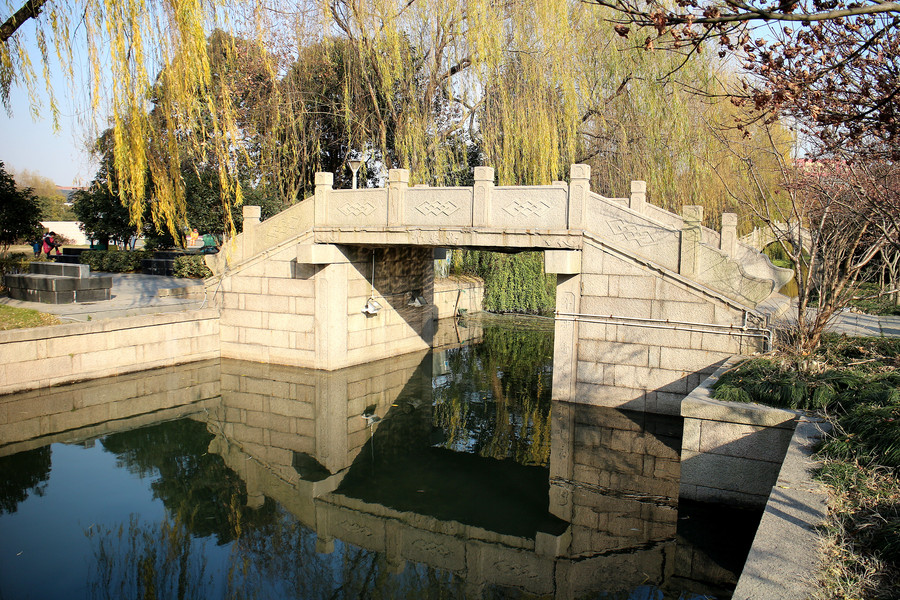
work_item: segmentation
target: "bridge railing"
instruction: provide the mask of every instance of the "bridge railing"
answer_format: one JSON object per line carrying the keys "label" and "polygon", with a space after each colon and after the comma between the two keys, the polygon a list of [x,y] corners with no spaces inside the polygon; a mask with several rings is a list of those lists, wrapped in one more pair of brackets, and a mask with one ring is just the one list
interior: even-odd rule
{"label": "bridge railing", "polygon": [[[409,171],[404,169],[390,170],[387,188],[344,190],[333,190],[333,174],[317,172],[315,199],[315,227],[487,228],[510,230],[558,230],[581,229],[581,216],[588,191],[589,167],[574,165],[572,184],[560,183],[541,186],[494,186],[494,169],[487,167],[475,167],[475,185],[471,187],[449,187],[409,186]],[[574,167],[585,167],[582,171]]]}

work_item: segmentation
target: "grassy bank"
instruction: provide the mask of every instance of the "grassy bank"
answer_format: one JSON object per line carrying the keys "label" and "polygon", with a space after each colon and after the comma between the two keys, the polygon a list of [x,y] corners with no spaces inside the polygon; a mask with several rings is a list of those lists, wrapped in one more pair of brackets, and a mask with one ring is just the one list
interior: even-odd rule
{"label": "grassy bank", "polygon": [[34,310],[28,309],[17,308],[4,305],[0,305],[0,330],[8,330],[12,329],[36,327],[61,324],[61,322],[56,316]]}
{"label": "grassy bank", "polygon": [[823,543],[819,593],[820,598],[889,599],[900,598],[900,399],[900,339],[829,336],[816,355],[799,357],[788,355],[752,359],[723,375],[716,386],[715,397],[722,400],[759,402],[780,407],[814,411],[832,422],[833,430],[817,452],[824,465],[815,477],[830,487],[829,518],[822,530]]}

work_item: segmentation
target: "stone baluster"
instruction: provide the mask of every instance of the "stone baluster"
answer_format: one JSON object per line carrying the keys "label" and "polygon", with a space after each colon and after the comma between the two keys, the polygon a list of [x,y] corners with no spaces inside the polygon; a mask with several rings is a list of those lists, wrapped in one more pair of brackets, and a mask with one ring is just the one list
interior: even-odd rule
{"label": "stone baluster", "polygon": [[329,172],[317,172],[315,175],[314,216],[314,224],[316,227],[328,224],[329,200],[330,192],[333,187],[333,174]]}
{"label": "stone baluster", "polygon": [[568,212],[567,225],[568,229],[583,229],[584,209],[590,189],[589,185],[591,170],[590,166],[585,164],[575,164],[570,166],[570,179],[568,199]]}
{"label": "stone baluster", "polygon": [[472,225],[475,227],[483,227],[489,225],[491,212],[495,173],[493,168],[484,166],[474,168],[473,206]]}
{"label": "stone baluster", "polygon": [[245,259],[255,254],[257,227],[260,224],[261,210],[260,206],[250,206],[246,205],[242,207],[243,222],[242,247],[242,254]]}
{"label": "stone baluster", "polygon": [[631,191],[629,201],[629,208],[639,213],[643,214],[646,201],[646,181],[636,180],[631,182]]}
{"label": "stone baluster", "polygon": [[388,190],[388,199],[387,222],[387,226],[402,226],[404,217],[406,192],[409,188],[410,172],[408,169],[389,169]]}
{"label": "stone baluster", "polygon": [[703,215],[703,207],[696,205],[687,205],[682,208],[683,227],[681,234],[681,257],[680,273],[684,276],[690,278],[696,278],[701,269],[700,261],[701,223]]}
{"label": "stone baluster", "polygon": [[735,257],[737,249],[737,224],[738,218],[736,213],[723,213],[722,217],[720,235],[720,250],[732,258]]}

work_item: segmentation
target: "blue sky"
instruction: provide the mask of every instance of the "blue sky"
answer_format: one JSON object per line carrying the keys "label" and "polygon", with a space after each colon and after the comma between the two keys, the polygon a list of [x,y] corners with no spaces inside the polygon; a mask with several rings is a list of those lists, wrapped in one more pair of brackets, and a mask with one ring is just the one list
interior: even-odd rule
{"label": "blue sky", "polygon": [[[23,89],[15,87],[10,92],[13,114],[11,118],[0,106],[0,159],[4,162],[7,171],[28,169],[53,180],[57,185],[68,186],[75,183],[88,184],[97,170],[86,150],[86,132],[75,117],[74,104],[67,92],[67,86],[63,79],[58,77],[54,84],[61,113],[58,131],[54,133],[49,114],[45,114],[37,121],[32,118],[27,92]],[[45,96],[43,113],[47,113]]]}
{"label": "blue sky", "polygon": [[[26,89],[14,85],[11,90],[12,118],[0,105],[0,161],[4,162],[7,171],[31,170],[54,181],[57,185],[70,186],[77,182],[83,185],[90,182],[97,169],[87,151],[87,131],[75,117],[76,107],[86,105],[85,98],[79,98],[74,103],[66,79],[61,75],[59,65],[51,52],[52,83],[61,114],[58,132],[54,132],[47,108],[49,102],[45,93],[41,98],[43,106],[39,120],[32,119],[30,103]],[[36,85],[43,91],[40,56],[35,43],[34,22],[28,22],[18,32],[37,72],[38,81]],[[84,55],[76,39],[75,44],[75,60]],[[80,122],[91,122],[90,118]]]}
{"label": "blue sky", "polygon": [[[11,92],[11,100],[13,107],[12,119],[0,107],[0,161],[4,162],[7,171],[31,170],[54,181],[57,185],[68,186],[78,182],[85,185],[91,180],[96,170],[88,153],[84,149],[84,133],[73,118],[71,102],[68,97],[60,97],[60,105],[63,115],[60,120],[60,130],[54,134],[49,117],[34,122],[31,116],[27,95],[24,90],[14,88]],[[59,90],[65,90],[65,86],[61,86]]]}

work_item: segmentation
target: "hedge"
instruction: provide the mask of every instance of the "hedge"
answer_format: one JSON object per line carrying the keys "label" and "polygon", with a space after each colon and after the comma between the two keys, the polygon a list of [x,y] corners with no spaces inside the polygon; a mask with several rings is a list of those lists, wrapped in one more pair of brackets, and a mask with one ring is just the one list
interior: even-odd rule
{"label": "hedge", "polygon": [[204,261],[204,255],[188,255],[175,258],[174,265],[174,274],[177,277],[192,278],[204,278],[212,276],[212,273]]}
{"label": "hedge", "polygon": [[152,258],[152,252],[144,251],[133,251],[111,250],[104,251],[92,250],[81,252],[80,259],[80,263],[89,265],[92,271],[97,271],[121,273],[130,272],[137,272],[141,270],[141,260]]}

